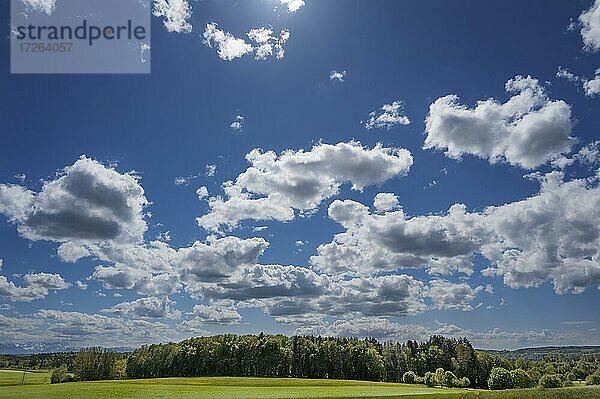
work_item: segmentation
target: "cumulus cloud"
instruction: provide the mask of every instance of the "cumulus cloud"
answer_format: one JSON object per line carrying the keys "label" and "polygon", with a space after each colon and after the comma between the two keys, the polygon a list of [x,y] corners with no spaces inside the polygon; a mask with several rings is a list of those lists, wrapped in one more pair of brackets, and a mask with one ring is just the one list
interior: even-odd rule
{"label": "cumulus cloud", "polygon": [[330,76],[329,76],[331,81],[344,82],[345,79],[347,75],[347,73],[344,69],[344,71],[339,71],[333,70],[330,72]]}
{"label": "cumulus cloud", "polygon": [[590,80],[585,77],[581,77],[574,74],[567,68],[563,68],[559,66],[558,68],[557,77],[565,79],[577,85],[581,84],[583,88],[584,92],[586,96],[593,97],[600,94],[600,69],[595,70],[595,76]]}
{"label": "cumulus cloud", "polygon": [[199,304],[193,307],[193,313],[194,319],[190,322],[194,323],[205,324],[239,324],[242,318],[236,309],[218,304],[204,305]]}
{"label": "cumulus cloud", "polygon": [[591,52],[595,52],[600,50],[600,0],[596,0],[590,7],[579,16],[579,21],[581,24],[581,34],[584,44],[584,49]]}
{"label": "cumulus cloud", "polygon": [[513,94],[507,102],[501,103],[493,99],[478,101],[474,109],[461,104],[457,95],[449,95],[438,99],[431,105],[426,121],[426,137],[423,149],[443,149],[448,157],[459,159],[465,154],[471,154],[495,163],[502,161],[528,169],[537,167],[569,151],[576,140],[570,136],[572,130],[571,111],[570,106],[562,100],[550,100],[545,90],[535,78],[517,76],[506,83],[506,91]]}
{"label": "cumulus cloud", "polygon": [[192,26],[188,21],[192,15],[192,10],[187,0],[154,0],[153,15],[157,17],[163,17],[163,23],[168,32],[189,33],[192,31]]}
{"label": "cumulus cloud", "polygon": [[243,57],[245,55],[254,52],[256,60],[264,60],[272,56],[278,59],[284,58],[285,54],[284,44],[288,41],[291,33],[287,30],[282,30],[277,37],[271,28],[261,27],[251,29],[247,34],[250,41],[255,43],[254,45],[245,41],[245,39],[236,37],[230,33],[219,29],[217,23],[208,23],[204,33],[204,44],[208,47],[216,47],[219,58],[228,61]]}
{"label": "cumulus cloud", "polygon": [[558,294],[583,292],[587,287],[600,286],[600,232],[598,228],[600,200],[599,176],[565,181],[563,173],[554,171],[545,175],[535,174],[529,176],[540,181],[541,187],[539,193],[523,200],[500,206],[487,207],[483,212],[467,212],[464,205],[454,204],[446,214],[408,217],[400,210],[377,214],[370,213],[368,207],[354,201],[334,201],[329,208],[329,216],[344,227],[345,231],[335,235],[333,241],[319,246],[311,261],[314,268],[331,274],[335,273],[365,275],[380,271],[390,271],[411,267],[424,267],[434,274],[448,274],[458,270],[468,274],[472,273],[472,257],[477,253],[487,258],[491,266],[482,272],[488,276],[501,276],[505,284],[514,288],[537,286],[546,281],[551,281]]}
{"label": "cumulus cloud", "polygon": [[384,128],[389,130],[396,125],[406,125],[410,124],[410,119],[405,115],[403,115],[403,103],[398,100],[393,102],[390,104],[384,104],[379,111],[374,111],[369,114],[369,118],[364,124],[366,129],[370,130],[374,128]]}
{"label": "cumulus cloud", "polygon": [[399,199],[395,194],[391,193],[378,193],[374,199],[374,207],[376,211],[381,212],[385,212],[393,210],[399,208]]}
{"label": "cumulus cloud", "polygon": [[428,290],[428,296],[432,299],[435,309],[446,310],[457,310],[466,311],[473,310],[472,303],[478,293],[479,293],[486,288],[482,286],[472,287],[466,283],[453,283],[449,281],[441,279],[436,279],[430,282]]}
{"label": "cumulus cloud", "polygon": [[109,241],[132,242],[140,241],[147,228],[143,212],[144,207],[148,204],[137,178],[127,173],[121,174],[112,169],[104,166],[98,162],[82,156],[71,166],[66,167],[55,180],[44,182],[42,189],[38,194],[19,186],[0,184],[0,213],[5,214],[12,223],[16,224],[20,235],[31,240],[45,240],[59,242],[79,241],[89,243],[97,243]]}
{"label": "cumulus cloud", "polygon": [[230,61],[234,59],[239,58],[246,54],[250,53],[253,49],[252,45],[248,43],[243,39],[234,37],[231,33],[218,29],[218,24],[214,23],[208,23],[203,36],[205,45],[211,48],[214,46],[217,48],[217,53],[220,58],[224,60]]}
{"label": "cumulus cloud", "polygon": [[[589,96],[595,96],[600,94],[600,69],[595,70],[595,76],[594,78],[590,80],[584,79],[583,82],[583,87],[586,95]],[[599,13],[600,15],[600,10]],[[600,26],[600,21],[599,24]]]}
{"label": "cumulus cloud", "polygon": [[54,12],[56,5],[56,0],[22,0],[25,5],[27,9],[50,15]]}
{"label": "cumulus cloud", "polygon": [[67,289],[70,285],[59,274],[39,273],[29,273],[24,276],[26,285],[23,287],[18,287],[4,276],[0,276],[0,296],[5,297],[12,301],[21,301],[28,302],[46,297],[50,291],[55,291]]}
{"label": "cumulus cloud", "polygon": [[142,318],[166,318],[177,319],[181,317],[181,312],[172,308],[175,302],[166,297],[159,298],[157,297],[148,297],[144,298],[140,298],[130,302],[123,302],[106,309],[100,310],[103,312],[116,314],[124,317],[133,319]]}
{"label": "cumulus cloud", "polygon": [[206,165],[205,170],[205,175],[208,177],[213,177],[216,175],[217,167],[217,166],[213,164],[208,164],[210,165]]}
{"label": "cumulus cloud", "polygon": [[295,12],[306,4],[304,0],[279,0],[281,4],[286,6],[289,13]]}
{"label": "cumulus cloud", "polygon": [[369,185],[378,184],[397,176],[405,175],[409,171],[413,160],[409,151],[397,148],[386,148],[379,144],[370,149],[354,141],[347,143],[339,143],[335,145],[319,143],[309,151],[299,150],[288,150],[278,155],[272,151],[253,150],[245,156],[251,166],[237,177],[236,182],[228,181],[223,184],[226,198],[218,196],[209,198],[210,212],[197,219],[199,225],[207,230],[219,231],[221,227],[234,228],[243,219],[290,221],[296,216],[297,212],[301,214],[315,210],[322,201],[337,194],[344,183],[351,183],[354,190],[360,190]]}
{"label": "cumulus cloud", "polygon": [[196,193],[199,199],[203,199],[207,197],[208,197],[209,193],[207,187],[203,186],[202,186],[197,189]]}
{"label": "cumulus cloud", "polygon": [[335,200],[328,209],[329,217],[343,226],[347,231],[335,235],[331,243],[320,245],[317,249],[317,254],[310,259],[311,263],[316,269],[333,274],[368,274],[379,271],[392,271],[402,268],[428,267],[432,273],[448,273],[458,270],[469,274],[471,267],[470,257],[480,246],[480,242],[488,233],[475,222],[479,215],[468,215],[463,205],[453,205],[445,216],[434,215],[409,217],[401,209],[379,214],[371,214],[366,206],[351,200]]}
{"label": "cumulus cloud", "polygon": [[552,165],[560,169],[564,169],[568,166],[572,165],[576,162],[583,166],[587,167],[591,169],[596,168],[600,165],[600,140],[596,140],[580,148],[580,150],[571,157],[562,156],[553,161]]}
{"label": "cumulus cloud", "polygon": [[236,131],[240,131],[243,130],[244,121],[244,117],[240,115],[237,115],[231,123],[230,126],[230,128]]}
{"label": "cumulus cloud", "polygon": [[312,317],[320,317],[324,315],[387,315],[402,316],[419,313],[427,309],[424,299],[425,284],[407,275],[397,275],[355,278],[348,280],[333,279],[327,275],[319,274],[303,267],[279,265],[257,265],[246,267],[235,273],[228,280],[215,284],[200,284],[188,286],[188,291],[193,297],[235,301],[246,306],[260,308],[268,314],[279,318]]}

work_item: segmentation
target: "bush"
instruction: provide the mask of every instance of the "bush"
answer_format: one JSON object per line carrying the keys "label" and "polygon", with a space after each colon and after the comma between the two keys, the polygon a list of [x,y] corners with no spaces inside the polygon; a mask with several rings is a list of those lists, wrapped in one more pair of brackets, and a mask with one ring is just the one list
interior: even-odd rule
{"label": "bush", "polygon": [[492,390],[510,389],[512,386],[511,375],[509,371],[504,368],[500,367],[496,367],[491,370],[490,376],[488,380],[488,387]]}
{"label": "bush", "polygon": [[402,377],[402,382],[408,384],[412,384],[416,383],[417,378],[416,374],[412,371],[408,371],[404,373]]}
{"label": "bush", "polygon": [[534,383],[532,379],[524,370],[520,369],[517,369],[510,371],[511,381],[513,388],[530,388],[534,386]]}
{"label": "bush", "polygon": [[458,380],[454,373],[450,371],[446,371],[443,375],[442,378],[441,385],[447,387],[454,387],[458,385]]}
{"label": "bush", "polygon": [[429,387],[431,387],[435,386],[437,382],[436,380],[436,376],[435,374],[430,372],[426,372],[424,378],[424,384]]}
{"label": "bush", "polygon": [[569,372],[565,374],[565,378],[570,381],[573,381],[577,380],[576,376],[573,372]]}
{"label": "bush", "polygon": [[562,382],[560,376],[557,374],[545,374],[540,378],[539,382],[539,386],[545,388],[558,388],[562,387]]}
{"label": "bush", "polygon": [[465,377],[463,377],[459,380],[458,381],[458,387],[465,388],[469,387],[470,386],[470,382],[469,378]]}
{"label": "bush", "polygon": [[585,380],[587,386],[588,385],[600,385],[600,373],[598,372],[596,372],[596,373],[588,375]]}
{"label": "bush", "polygon": [[573,387],[574,385],[573,381],[570,380],[565,378],[562,382],[562,387]]}
{"label": "bush", "polygon": [[425,382],[425,378],[417,375],[415,379],[415,383],[418,384],[424,384]]}
{"label": "bush", "polygon": [[66,366],[62,366],[53,370],[51,375],[50,382],[53,384],[66,382],[69,376],[67,372]]}

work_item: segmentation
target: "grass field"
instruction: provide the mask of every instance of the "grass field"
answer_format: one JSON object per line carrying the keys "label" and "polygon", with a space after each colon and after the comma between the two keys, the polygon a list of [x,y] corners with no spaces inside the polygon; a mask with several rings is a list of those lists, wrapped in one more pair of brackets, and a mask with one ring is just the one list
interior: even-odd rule
{"label": "grass field", "polygon": [[155,398],[172,399],[252,399],[275,398],[282,399],[291,398],[301,399],[322,398],[381,398],[421,399],[600,399],[600,387],[583,387],[548,390],[513,390],[496,392],[460,389],[429,388],[419,385],[413,385],[351,381],[286,379],[236,378],[168,378],[162,379],[69,383],[53,385],[0,386],[0,398],[7,399],[134,399],[151,399]]}
{"label": "grass field", "polygon": [[50,373],[44,370],[38,371],[26,372],[23,377],[23,371],[19,370],[0,370],[0,387],[7,386],[21,385],[23,382],[27,385],[34,385],[48,383],[50,382]]}

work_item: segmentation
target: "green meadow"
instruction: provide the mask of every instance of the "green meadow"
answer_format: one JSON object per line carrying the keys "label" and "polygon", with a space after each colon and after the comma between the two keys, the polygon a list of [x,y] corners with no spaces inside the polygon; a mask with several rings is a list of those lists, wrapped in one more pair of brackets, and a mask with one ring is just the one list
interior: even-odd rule
{"label": "green meadow", "polygon": [[0,370],[0,387],[9,386],[22,385],[20,384],[31,385],[37,385],[51,382],[50,381],[50,372],[45,370],[35,371],[28,371],[24,373],[22,370]]}
{"label": "green meadow", "polygon": [[[301,399],[320,398],[396,398],[409,399],[413,398],[436,399],[593,399],[600,398],[600,387],[580,387],[545,390],[536,389],[496,391],[440,388],[429,388],[419,385],[354,381],[294,379],[284,378],[278,379],[256,378],[174,378],[67,383],[59,384],[46,384],[42,373],[29,373],[41,378],[35,379],[23,386],[17,385],[0,387],[0,399],[110,399],[114,398],[127,399],[149,399],[153,398],[174,399],[251,399],[274,398],[280,399],[293,398]],[[0,371],[0,377],[5,386],[11,379],[10,372]],[[20,383],[20,378],[12,378],[12,382]],[[38,381],[37,385],[32,383]]]}

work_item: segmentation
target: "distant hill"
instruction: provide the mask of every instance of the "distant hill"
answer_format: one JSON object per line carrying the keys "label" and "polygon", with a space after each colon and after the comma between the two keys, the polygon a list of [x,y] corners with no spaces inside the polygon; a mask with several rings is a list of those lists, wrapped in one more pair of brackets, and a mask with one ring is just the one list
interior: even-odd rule
{"label": "distant hill", "polygon": [[[33,342],[29,342],[27,343],[14,343],[8,344],[0,343],[0,355],[28,355],[48,353],[78,352],[82,347],[69,346],[57,343]],[[124,347],[118,347],[109,349],[115,352],[128,352],[132,351],[132,348]]]}
{"label": "distant hill", "polygon": [[546,357],[559,357],[563,359],[574,359],[586,355],[592,355],[600,358],[600,346],[567,346],[563,347],[553,346],[547,347],[526,348],[515,350],[482,350],[488,353],[494,354],[512,360],[519,358],[536,361],[542,360]]}

